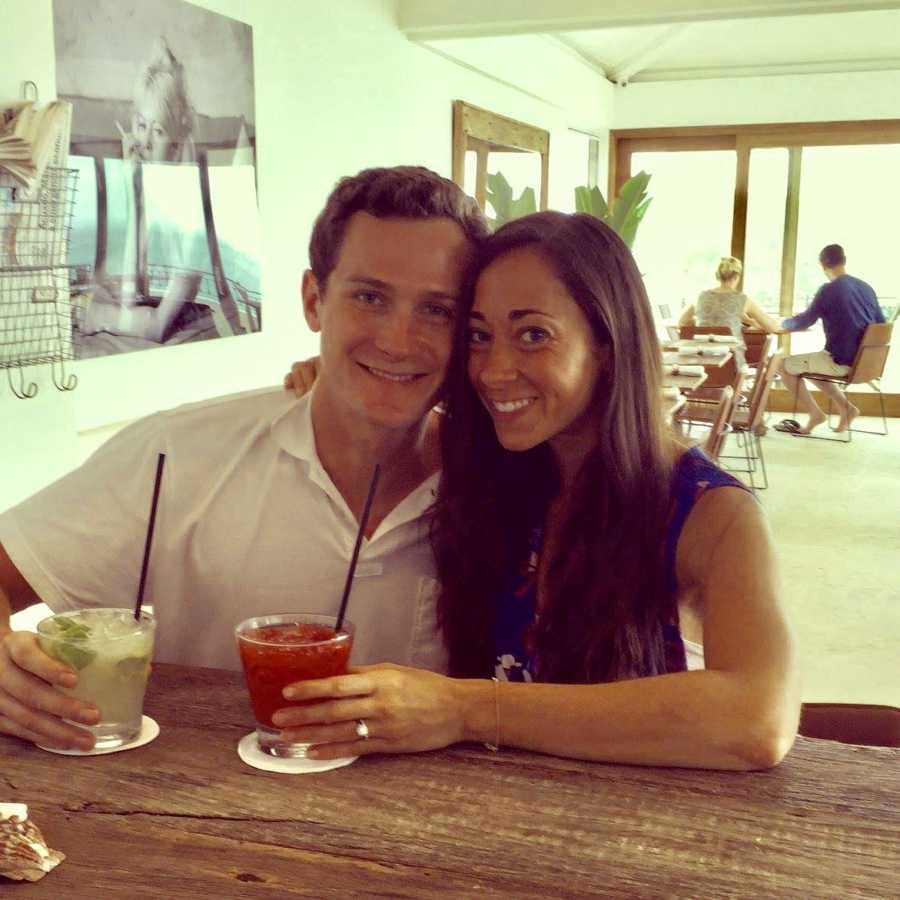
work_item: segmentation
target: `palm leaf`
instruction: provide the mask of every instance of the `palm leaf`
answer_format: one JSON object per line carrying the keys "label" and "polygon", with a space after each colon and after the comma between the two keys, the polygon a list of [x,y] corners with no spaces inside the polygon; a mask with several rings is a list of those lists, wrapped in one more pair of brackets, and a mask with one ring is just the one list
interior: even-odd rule
{"label": "palm leaf", "polygon": [[512,202],[511,211],[511,218],[518,218],[536,212],[536,196],[533,188],[527,186],[523,191],[520,197]]}

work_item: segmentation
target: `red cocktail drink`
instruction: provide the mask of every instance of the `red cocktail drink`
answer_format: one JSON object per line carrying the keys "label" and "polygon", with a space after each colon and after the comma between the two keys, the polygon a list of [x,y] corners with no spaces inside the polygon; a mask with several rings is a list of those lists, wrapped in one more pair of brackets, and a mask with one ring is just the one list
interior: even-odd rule
{"label": "red cocktail drink", "polygon": [[285,687],[299,681],[323,678],[346,673],[353,640],[353,625],[345,620],[341,633],[334,632],[335,617],[298,614],[282,614],[249,619],[237,626],[236,637],[256,722],[260,748],[271,755],[286,757],[303,757],[309,745],[286,742],[280,738],[280,730],[273,724],[272,716],[278,709],[302,704],[286,700],[282,692]]}

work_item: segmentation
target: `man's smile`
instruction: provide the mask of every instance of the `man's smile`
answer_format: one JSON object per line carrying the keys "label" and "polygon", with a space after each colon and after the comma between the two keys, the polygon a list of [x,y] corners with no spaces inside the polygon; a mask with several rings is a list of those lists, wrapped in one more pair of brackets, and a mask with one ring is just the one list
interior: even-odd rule
{"label": "man's smile", "polygon": [[425,377],[426,373],[408,372],[393,372],[359,363],[358,364],[367,372],[377,378],[398,383],[411,383]]}

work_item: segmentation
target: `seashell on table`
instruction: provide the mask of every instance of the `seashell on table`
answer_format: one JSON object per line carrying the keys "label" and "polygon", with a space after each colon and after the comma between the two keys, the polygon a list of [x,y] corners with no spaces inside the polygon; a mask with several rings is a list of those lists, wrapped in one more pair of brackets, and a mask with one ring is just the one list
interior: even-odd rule
{"label": "seashell on table", "polygon": [[25,804],[15,803],[0,803],[0,875],[12,880],[38,881],[65,859],[65,855],[48,847],[39,829],[28,817],[28,808]]}

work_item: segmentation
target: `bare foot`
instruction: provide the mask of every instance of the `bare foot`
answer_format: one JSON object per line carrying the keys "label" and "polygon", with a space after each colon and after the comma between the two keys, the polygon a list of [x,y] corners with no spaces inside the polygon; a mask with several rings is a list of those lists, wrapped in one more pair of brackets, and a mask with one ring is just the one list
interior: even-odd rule
{"label": "bare foot", "polygon": [[847,431],[852,423],[860,413],[859,409],[848,401],[846,409],[841,412],[838,425],[834,430],[837,434]]}
{"label": "bare foot", "polygon": [[811,433],[816,428],[827,421],[827,416],[819,410],[817,414],[811,414],[805,427],[801,428],[797,433],[807,435]]}

